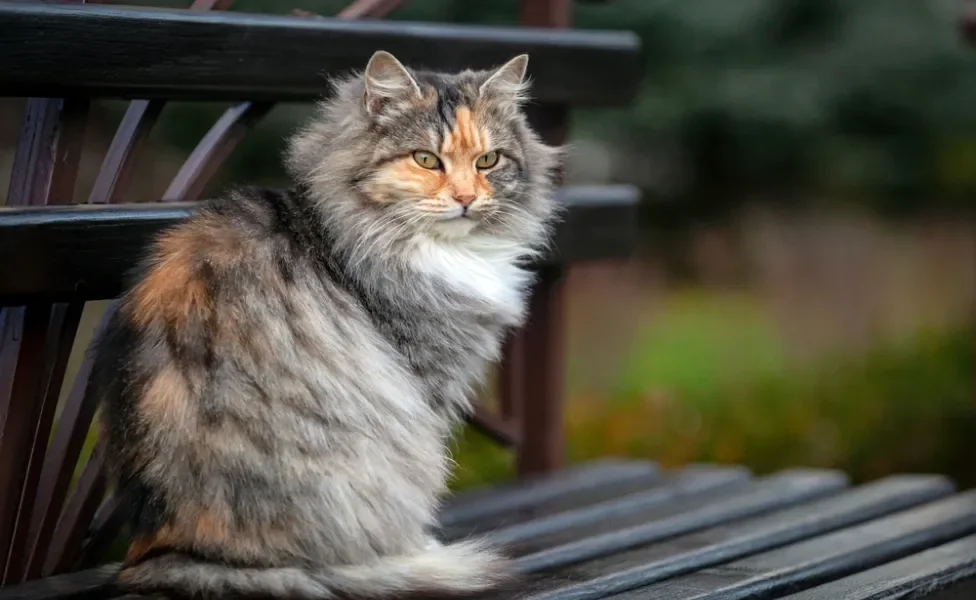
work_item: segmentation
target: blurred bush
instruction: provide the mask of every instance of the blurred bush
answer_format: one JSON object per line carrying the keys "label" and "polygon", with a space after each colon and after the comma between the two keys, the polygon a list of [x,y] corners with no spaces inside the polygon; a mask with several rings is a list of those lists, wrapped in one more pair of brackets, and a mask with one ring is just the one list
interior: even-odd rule
{"label": "blurred bush", "polygon": [[[858,359],[826,362],[799,372],[768,373],[716,387],[677,383],[663,388],[648,380],[645,387],[605,398],[570,396],[566,424],[570,460],[579,461],[607,455],[649,458],[671,467],[693,462],[746,463],[759,474],[800,465],[843,469],[858,482],[900,472],[945,473],[965,486],[976,486],[976,445],[976,409],[972,371],[974,351],[973,331],[967,330],[921,334],[909,343],[882,347]],[[511,477],[511,457],[472,431],[466,431],[457,445],[458,468],[454,487],[468,487]]]}

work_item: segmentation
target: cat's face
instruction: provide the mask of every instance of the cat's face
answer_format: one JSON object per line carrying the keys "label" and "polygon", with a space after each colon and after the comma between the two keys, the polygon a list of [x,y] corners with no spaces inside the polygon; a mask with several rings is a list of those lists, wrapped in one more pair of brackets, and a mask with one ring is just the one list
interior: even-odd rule
{"label": "cat's face", "polygon": [[520,188],[527,178],[525,148],[520,138],[520,127],[525,128],[518,108],[528,57],[520,56],[493,72],[450,75],[409,71],[391,55],[380,51],[372,59],[364,73],[362,109],[370,124],[373,143],[355,178],[355,185],[366,201],[396,217],[406,227],[419,227],[442,236],[464,236],[480,227],[488,227],[519,210]]}

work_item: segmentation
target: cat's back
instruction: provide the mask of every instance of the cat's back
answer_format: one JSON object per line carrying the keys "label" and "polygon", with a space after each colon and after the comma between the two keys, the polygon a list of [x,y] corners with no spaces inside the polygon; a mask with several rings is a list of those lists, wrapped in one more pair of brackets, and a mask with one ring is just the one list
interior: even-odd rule
{"label": "cat's back", "polygon": [[[300,196],[246,187],[209,202],[185,222],[161,234],[152,245],[140,272],[121,302],[100,342],[90,389],[108,409],[107,416],[122,434],[133,430],[133,419],[187,431],[212,419],[235,413],[248,420],[299,419],[296,415],[335,412],[355,421],[366,421],[368,415],[352,406],[365,402],[382,405],[393,414],[413,414],[421,404],[415,380],[357,300],[322,264],[329,253],[328,241],[310,225]],[[259,402],[288,397],[291,407],[273,406],[266,413]]]}

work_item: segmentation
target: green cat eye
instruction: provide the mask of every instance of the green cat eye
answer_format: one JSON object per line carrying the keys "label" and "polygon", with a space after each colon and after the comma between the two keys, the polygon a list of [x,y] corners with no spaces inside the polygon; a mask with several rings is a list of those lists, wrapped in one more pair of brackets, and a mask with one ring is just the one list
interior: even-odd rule
{"label": "green cat eye", "polygon": [[441,167],[441,162],[435,154],[425,151],[416,151],[412,154],[414,159],[421,167],[428,169],[435,169]]}
{"label": "green cat eye", "polygon": [[484,154],[479,157],[476,162],[476,167],[480,169],[486,169],[491,168],[497,164],[499,159],[499,153],[495,151],[491,151]]}

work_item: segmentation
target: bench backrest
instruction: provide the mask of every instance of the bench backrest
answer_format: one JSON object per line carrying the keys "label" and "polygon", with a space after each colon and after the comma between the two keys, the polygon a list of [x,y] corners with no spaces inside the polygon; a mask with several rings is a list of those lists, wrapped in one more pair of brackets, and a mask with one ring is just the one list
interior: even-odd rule
{"label": "bench backrest", "polygon": [[[389,49],[409,64],[449,70],[495,65],[520,52],[530,52],[536,102],[531,111],[532,124],[553,144],[563,141],[569,106],[623,104],[635,94],[639,77],[639,42],[633,34],[354,21],[358,17],[381,17],[400,2],[388,0],[356,0],[335,19],[278,17],[216,12],[229,6],[228,0],[195,0],[189,10],[132,9],[82,3],[0,2],[0,97],[29,97],[4,209],[0,209],[0,563],[3,585],[94,564],[118,534],[122,512],[107,494],[103,452],[98,445],[88,454],[95,408],[82,392],[92,363],[83,360],[74,381],[62,381],[86,302],[117,297],[127,273],[155,233],[185,217],[236,144],[277,101],[310,101],[325,92],[323,75],[362,67],[376,48]],[[577,260],[625,255],[634,244],[636,191],[626,187],[565,188],[561,194],[570,211],[557,233],[555,251],[541,264],[528,327],[508,344],[500,384],[500,415],[480,409],[473,422],[493,439],[516,448],[520,473],[530,473],[554,467],[560,462],[561,324],[562,283],[566,265]],[[159,203],[137,205],[124,203],[134,160],[169,98],[187,100],[231,100],[237,102],[214,124],[179,171]],[[85,205],[71,205],[91,97],[131,99]],[[542,28],[566,23],[569,2],[562,0],[524,0],[522,22]]]}

